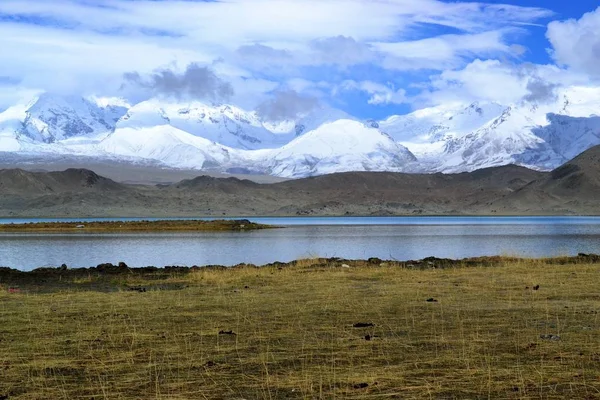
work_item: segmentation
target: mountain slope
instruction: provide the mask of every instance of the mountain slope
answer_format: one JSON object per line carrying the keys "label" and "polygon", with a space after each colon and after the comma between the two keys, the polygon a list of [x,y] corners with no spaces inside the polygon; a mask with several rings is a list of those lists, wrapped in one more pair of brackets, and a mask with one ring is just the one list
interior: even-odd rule
{"label": "mountain slope", "polygon": [[31,172],[20,169],[10,169],[6,170],[0,170],[0,190],[4,195],[17,194],[29,194],[34,193],[38,195],[47,194],[53,194],[71,192],[87,192],[91,191],[104,192],[122,191],[129,189],[126,185],[118,183],[106,178],[100,176],[91,171],[84,169],[69,169],[59,172]]}
{"label": "mountain slope", "polygon": [[157,160],[173,167],[186,168],[208,168],[228,165],[235,157],[236,151],[201,137],[197,137],[170,125],[158,125],[144,128],[119,128],[96,146],[100,150],[107,154],[135,158],[140,158]]}
{"label": "mountain slope", "polygon": [[549,212],[563,214],[577,213],[590,214],[599,214],[600,182],[600,146],[595,146],[560,167],[525,185],[513,193],[510,197],[496,200],[495,205],[501,210],[522,209],[539,209],[540,205]]}
{"label": "mountain slope", "polygon": [[[259,184],[245,180],[201,177],[169,185],[150,186],[134,185],[121,185],[101,180],[89,171],[78,174],[71,172],[26,175],[14,170],[1,171],[0,176],[13,176],[2,180],[4,193],[13,193],[0,197],[0,216],[18,215],[39,216],[67,215],[80,216],[205,216],[300,215],[418,215],[505,214],[600,213],[599,202],[577,203],[578,193],[573,191],[564,193],[562,208],[556,208],[553,200],[556,195],[548,192],[543,184],[552,178],[551,173],[539,172],[516,166],[503,166],[459,174],[413,174],[386,172],[348,172],[287,181],[273,184]],[[519,203],[520,195],[530,193],[532,187],[538,188],[536,202]],[[35,177],[34,184],[28,183],[31,176]],[[57,186],[56,180],[68,181]]]}
{"label": "mountain slope", "polygon": [[538,184],[540,189],[552,196],[563,198],[571,198],[575,197],[579,200],[584,201],[593,201],[597,202],[600,197],[600,146],[595,146],[581,154],[572,160],[560,167],[552,171],[549,177]]}
{"label": "mountain slope", "polygon": [[419,110],[406,115],[394,115],[379,123],[380,129],[390,135],[397,141],[409,148],[419,159],[426,161],[441,154],[447,141],[455,138],[459,138],[477,129],[497,117],[506,107],[496,103],[476,103],[468,105],[457,103]]}
{"label": "mountain slope", "polygon": [[381,128],[412,151],[420,161],[420,167],[423,172],[439,171],[445,173],[467,171],[512,163],[543,170],[552,170],[590,147],[600,144],[600,121],[597,115],[600,111],[600,88],[570,87],[559,90],[555,98],[542,102],[523,101],[505,106],[494,103],[474,103],[466,107],[459,104],[435,107],[416,111],[408,115],[391,117],[381,123]]}
{"label": "mountain slope", "polygon": [[541,101],[523,101],[506,105],[494,103],[450,104],[419,110],[406,115],[390,117],[383,121],[359,122],[341,111],[325,106],[317,106],[303,115],[277,122],[265,120],[258,111],[246,111],[231,105],[212,105],[194,101],[186,102],[155,98],[130,106],[123,99],[89,98],[44,94],[0,112],[0,152],[19,154],[35,159],[63,157],[88,157],[91,162],[111,162],[115,160],[133,164],[154,164],[172,168],[204,169],[219,173],[252,173],[294,178],[348,171],[386,171],[455,173],[502,165],[514,164],[540,170],[552,170],[589,148],[600,143],[600,88],[568,87],[556,90],[555,96]]}
{"label": "mountain slope", "polygon": [[125,107],[101,107],[87,99],[73,96],[69,97],[56,96],[49,94],[43,94],[26,110],[22,128],[19,133],[34,140],[49,143],[77,136],[96,136],[113,130],[117,121],[126,113]]}
{"label": "mountain slope", "polygon": [[131,108],[118,124],[116,128],[150,128],[156,126],[168,125],[191,134],[229,147],[241,149],[254,149],[274,147],[281,145],[280,138],[264,127],[255,112],[247,112],[231,105],[210,106],[198,102],[182,103],[174,103],[153,99],[137,104]]}
{"label": "mountain slope", "polygon": [[299,177],[347,171],[380,171],[389,170],[400,171],[408,168],[409,164],[417,160],[409,150],[395,142],[388,136],[377,129],[365,125],[357,121],[349,120],[339,120],[324,125],[297,138],[281,148],[272,152],[267,161],[267,169],[269,173],[283,177]]}

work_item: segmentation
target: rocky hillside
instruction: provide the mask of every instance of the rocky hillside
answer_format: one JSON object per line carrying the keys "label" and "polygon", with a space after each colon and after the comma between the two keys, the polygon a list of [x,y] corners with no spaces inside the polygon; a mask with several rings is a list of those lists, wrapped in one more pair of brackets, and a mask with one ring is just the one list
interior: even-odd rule
{"label": "rocky hillside", "polygon": [[382,172],[346,172],[269,184],[260,184],[247,180],[201,176],[176,183],[153,186],[120,184],[85,170],[71,170],[49,173],[32,173],[19,170],[0,170],[0,187],[4,195],[0,199],[0,216],[183,216],[322,215],[441,215],[487,214],[500,215],[563,214],[600,214],[599,146],[589,150],[552,172],[542,172],[511,165],[455,174],[413,174]]}

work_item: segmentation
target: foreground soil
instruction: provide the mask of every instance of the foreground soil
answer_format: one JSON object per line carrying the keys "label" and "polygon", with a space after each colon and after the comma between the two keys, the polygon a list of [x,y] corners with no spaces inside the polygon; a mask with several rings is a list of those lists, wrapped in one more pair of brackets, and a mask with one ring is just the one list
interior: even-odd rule
{"label": "foreground soil", "polygon": [[211,221],[199,220],[165,220],[151,221],[146,220],[142,221],[106,221],[84,222],[49,222],[37,223],[7,224],[0,224],[0,232],[114,232],[136,232],[145,231],[149,232],[158,231],[216,231],[265,229],[271,227],[267,225],[254,223],[248,220],[215,220]]}
{"label": "foreground soil", "polygon": [[363,260],[317,259],[257,266],[185,268],[178,267],[130,269],[125,265],[104,264],[90,269],[40,269],[27,273],[5,268],[0,271],[0,399],[139,399],[424,398],[600,399],[600,303],[599,286],[600,256],[582,255],[577,257],[537,260],[505,258],[482,258],[456,261],[431,258],[401,263],[375,259]]}

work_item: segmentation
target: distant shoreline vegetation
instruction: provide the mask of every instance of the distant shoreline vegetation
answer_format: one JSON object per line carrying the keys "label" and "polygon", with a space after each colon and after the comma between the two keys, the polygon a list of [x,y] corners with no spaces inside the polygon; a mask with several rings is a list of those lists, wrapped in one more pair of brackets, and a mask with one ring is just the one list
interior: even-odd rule
{"label": "distant shoreline vegetation", "polygon": [[56,222],[41,222],[0,224],[0,232],[144,232],[167,231],[241,231],[262,229],[277,228],[276,226],[255,223],[245,219],[239,219],[237,220],[158,220],[122,221]]}

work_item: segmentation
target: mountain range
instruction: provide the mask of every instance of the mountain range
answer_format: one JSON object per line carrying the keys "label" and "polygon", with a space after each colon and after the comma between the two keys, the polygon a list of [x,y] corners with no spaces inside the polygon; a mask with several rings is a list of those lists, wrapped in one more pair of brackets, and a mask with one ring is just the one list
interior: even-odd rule
{"label": "mountain range", "polygon": [[339,110],[319,105],[309,112],[283,121],[268,121],[258,111],[247,111],[231,105],[154,98],[131,105],[122,99],[52,95],[44,93],[0,111],[0,162],[6,157],[25,156],[40,160],[56,157],[115,161],[137,165],[150,162],[163,167],[241,174],[263,174],[286,178],[296,178],[350,171],[380,171],[418,173],[456,173],[503,165],[514,164],[542,171],[552,170],[600,142],[600,88],[570,87],[555,90],[551,97],[540,100],[526,99],[514,104],[474,102],[470,104],[450,103],[380,120],[360,121]]}
{"label": "mountain range", "polygon": [[551,172],[537,171],[513,165],[486,168],[470,172],[447,174],[412,174],[388,172],[347,172],[261,184],[245,179],[200,176],[169,184],[147,185],[119,183],[85,169],[71,169],[53,172],[34,172],[17,169],[0,169],[0,217],[81,217],[104,216],[120,217],[129,216],[238,216],[277,215],[286,216],[307,215],[539,215],[585,215],[600,214],[600,146],[595,146]]}

